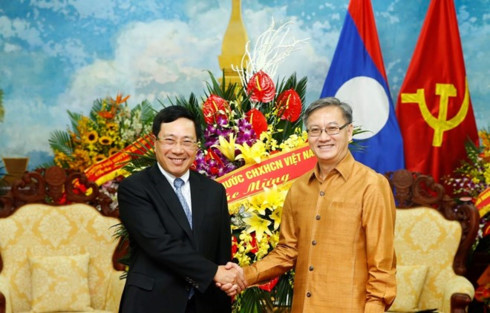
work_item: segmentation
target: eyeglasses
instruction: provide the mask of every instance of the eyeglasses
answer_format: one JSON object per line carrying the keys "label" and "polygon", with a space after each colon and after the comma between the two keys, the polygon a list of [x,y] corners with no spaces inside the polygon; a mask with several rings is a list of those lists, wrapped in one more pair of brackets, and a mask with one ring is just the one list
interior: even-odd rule
{"label": "eyeglasses", "polygon": [[312,137],[317,137],[321,136],[322,132],[324,131],[329,135],[335,135],[339,134],[341,130],[351,123],[348,122],[343,125],[339,127],[339,126],[332,125],[327,127],[323,129],[319,127],[315,126],[312,127],[307,130],[309,136]]}
{"label": "eyeglasses", "polygon": [[181,141],[179,141],[174,138],[170,137],[166,137],[160,138],[156,137],[157,142],[161,143],[163,146],[168,147],[173,147],[177,145],[178,144],[183,147],[187,149],[191,149],[196,147],[198,143],[197,141],[189,139],[185,139]]}

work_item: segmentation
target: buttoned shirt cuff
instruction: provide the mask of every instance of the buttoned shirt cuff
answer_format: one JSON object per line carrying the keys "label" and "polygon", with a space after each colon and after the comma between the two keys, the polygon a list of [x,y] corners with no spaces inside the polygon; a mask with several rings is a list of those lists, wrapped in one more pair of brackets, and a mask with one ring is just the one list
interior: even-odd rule
{"label": "buttoned shirt cuff", "polygon": [[364,313],[380,313],[385,312],[385,307],[386,307],[384,303],[379,301],[367,301],[365,305]]}

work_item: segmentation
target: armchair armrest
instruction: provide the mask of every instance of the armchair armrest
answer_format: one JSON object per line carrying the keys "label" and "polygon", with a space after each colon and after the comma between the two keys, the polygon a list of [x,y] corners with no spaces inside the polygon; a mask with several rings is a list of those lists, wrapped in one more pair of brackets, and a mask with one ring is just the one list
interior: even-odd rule
{"label": "armchair armrest", "polygon": [[8,283],[2,275],[0,275],[0,313],[10,313],[12,312],[11,305],[9,289]]}
{"label": "armchair armrest", "polygon": [[106,297],[105,310],[111,312],[118,312],[121,298],[123,290],[125,283],[125,279],[120,278],[124,273],[124,271],[119,271],[113,270],[110,275],[108,287]]}
{"label": "armchair armrest", "polygon": [[469,280],[462,276],[458,275],[453,275],[455,276],[451,277],[445,286],[442,306],[443,312],[461,313],[466,312],[466,308],[472,300],[474,296],[475,291],[473,286]]}

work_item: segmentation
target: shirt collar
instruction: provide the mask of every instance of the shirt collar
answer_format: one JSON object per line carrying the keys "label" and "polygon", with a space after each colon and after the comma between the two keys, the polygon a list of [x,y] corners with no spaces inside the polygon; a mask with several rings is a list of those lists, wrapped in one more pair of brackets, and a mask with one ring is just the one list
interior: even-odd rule
{"label": "shirt collar", "polygon": [[[173,183],[174,181],[177,177],[171,174],[161,167],[161,166],[157,161],[158,168],[159,168],[161,172],[165,177],[172,187],[174,186]],[[186,184],[187,184],[189,180],[190,176],[190,171],[188,170],[180,177],[184,182]]]}
{"label": "shirt collar", "polygon": [[[350,151],[347,151],[346,155],[345,156],[332,170],[332,172],[336,172],[337,173],[346,180],[350,177],[352,172],[355,161]],[[317,179],[320,181],[319,176],[320,178],[318,166],[318,161],[313,170],[312,169],[311,176],[309,177],[309,181],[310,183],[313,179]]]}

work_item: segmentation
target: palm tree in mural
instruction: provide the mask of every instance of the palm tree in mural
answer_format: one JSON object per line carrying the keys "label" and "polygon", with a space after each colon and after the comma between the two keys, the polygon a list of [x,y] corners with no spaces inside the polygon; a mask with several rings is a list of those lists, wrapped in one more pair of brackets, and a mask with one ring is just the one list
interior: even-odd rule
{"label": "palm tree in mural", "polygon": [[[2,195],[6,193],[6,189],[4,188],[7,184],[7,182],[3,179],[6,173],[5,170],[3,163],[0,163],[0,195]],[[4,112],[3,104],[2,103],[3,96],[3,92],[0,88],[0,122],[3,122]]]}
{"label": "palm tree in mural", "polygon": [[2,102],[3,98],[3,92],[0,88],[0,122],[3,122],[4,114],[3,101]]}

